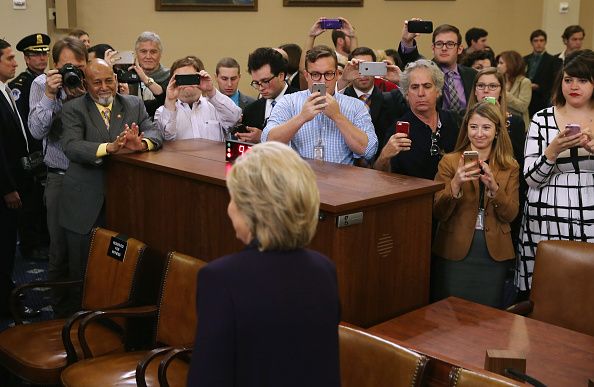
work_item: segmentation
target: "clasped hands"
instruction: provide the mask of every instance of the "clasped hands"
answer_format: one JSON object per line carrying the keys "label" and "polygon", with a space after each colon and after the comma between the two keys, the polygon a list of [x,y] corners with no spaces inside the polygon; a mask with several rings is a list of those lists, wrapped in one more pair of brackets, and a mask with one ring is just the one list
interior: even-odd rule
{"label": "clasped hands", "polygon": [[106,149],[108,154],[118,154],[135,152],[147,150],[148,146],[143,140],[143,133],[139,131],[139,127],[136,123],[132,123],[131,126],[125,125],[123,130],[116,138],[113,142],[108,143]]}

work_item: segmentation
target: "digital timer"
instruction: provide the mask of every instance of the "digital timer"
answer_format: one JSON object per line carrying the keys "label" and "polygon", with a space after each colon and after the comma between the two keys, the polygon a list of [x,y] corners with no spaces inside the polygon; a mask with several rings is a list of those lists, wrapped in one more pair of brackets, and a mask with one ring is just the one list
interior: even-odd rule
{"label": "digital timer", "polygon": [[245,142],[232,140],[226,140],[225,155],[225,160],[228,162],[232,162],[236,160],[240,156],[250,151],[253,145],[253,144]]}

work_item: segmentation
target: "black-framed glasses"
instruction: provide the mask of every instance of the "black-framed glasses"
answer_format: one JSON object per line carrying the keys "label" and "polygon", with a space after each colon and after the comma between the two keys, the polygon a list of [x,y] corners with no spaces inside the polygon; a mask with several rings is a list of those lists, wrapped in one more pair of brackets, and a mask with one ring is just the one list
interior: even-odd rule
{"label": "black-framed glasses", "polygon": [[267,87],[270,83],[277,75],[274,75],[270,77],[270,78],[259,81],[252,81],[250,84],[253,88],[258,89],[261,87]]}
{"label": "black-framed glasses", "polygon": [[442,42],[444,41],[437,41],[433,43],[434,47],[438,49],[442,49],[444,46],[448,49],[452,49],[459,45],[459,43],[452,41]]}
{"label": "black-framed glasses", "polygon": [[438,156],[442,154],[443,152],[440,148],[438,144],[438,142],[440,138],[440,132],[438,128],[436,131],[431,133],[431,140],[430,155],[433,156]]}
{"label": "black-framed glasses", "polygon": [[335,78],[337,72],[333,71],[329,71],[324,73],[314,72],[309,72],[308,70],[308,72],[310,76],[313,81],[317,81],[321,80],[322,76],[323,76],[326,81],[329,81]]}
{"label": "black-framed glasses", "polygon": [[498,83],[491,83],[487,84],[483,83],[477,83],[475,87],[479,90],[483,90],[486,88],[491,91],[494,91],[501,87],[502,86]]}

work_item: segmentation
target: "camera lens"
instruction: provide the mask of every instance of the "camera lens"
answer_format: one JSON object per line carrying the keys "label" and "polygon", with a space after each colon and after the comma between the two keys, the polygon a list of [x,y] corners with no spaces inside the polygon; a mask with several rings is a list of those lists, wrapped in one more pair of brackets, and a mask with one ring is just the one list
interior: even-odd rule
{"label": "camera lens", "polygon": [[72,72],[68,72],[63,75],[63,81],[64,85],[70,88],[74,88],[79,86],[80,85],[82,81],[81,79],[76,73]]}

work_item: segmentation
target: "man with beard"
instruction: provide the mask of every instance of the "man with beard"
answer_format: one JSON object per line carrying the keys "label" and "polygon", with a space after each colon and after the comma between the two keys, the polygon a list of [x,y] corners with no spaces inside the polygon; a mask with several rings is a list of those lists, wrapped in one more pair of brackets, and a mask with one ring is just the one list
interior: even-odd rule
{"label": "man with beard", "polygon": [[[155,121],[165,140],[201,138],[222,142],[225,138],[225,131],[239,121],[241,117],[241,109],[233,101],[214,87],[212,78],[204,69],[204,65],[198,57],[189,56],[175,61],[171,67],[172,76],[167,86],[165,104],[157,109],[155,116]],[[197,84],[189,84],[182,79],[190,75],[198,75]]]}
{"label": "man with beard", "polygon": [[[61,192],[59,214],[60,224],[65,230],[69,261],[69,272],[72,280],[82,279],[85,269],[90,240],[90,232],[93,227],[105,225],[103,160],[109,155],[114,154],[146,151],[157,149],[161,146],[162,138],[145,110],[142,100],[135,96],[116,94],[117,82],[112,68],[105,60],[95,59],[87,64],[85,71],[85,82],[87,94],[71,101],[63,106],[62,113],[63,134],[61,140],[64,151],[70,162],[64,178]],[[80,295],[74,295],[75,302],[80,303]]]}

